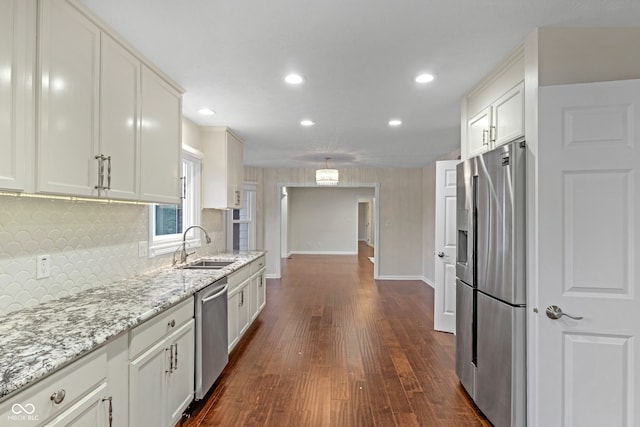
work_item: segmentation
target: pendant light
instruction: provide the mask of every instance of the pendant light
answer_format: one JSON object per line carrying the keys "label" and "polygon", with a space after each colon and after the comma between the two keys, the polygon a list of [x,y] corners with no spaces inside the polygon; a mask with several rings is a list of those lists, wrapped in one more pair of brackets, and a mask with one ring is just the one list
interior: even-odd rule
{"label": "pendant light", "polygon": [[328,161],[332,159],[328,156],[325,160],[325,169],[316,169],[316,185],[337,185],[339,181],[339,173],[337,169],[330,169],[328,166]]}

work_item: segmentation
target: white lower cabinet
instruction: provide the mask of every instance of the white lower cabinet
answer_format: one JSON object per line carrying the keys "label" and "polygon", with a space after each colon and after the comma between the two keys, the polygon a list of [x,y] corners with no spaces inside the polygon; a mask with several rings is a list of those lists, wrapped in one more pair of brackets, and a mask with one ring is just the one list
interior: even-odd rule
{"label": "white lower cabinet", "polygon": [[233,294],[228,294],[228,307],[227,305],[228,312],[228,352],[231,352],[239,340],[240,336],[239,331],[239,326],[238,319],[239,315],[240,293],[236,292]]}
{"label": "white lower cabinet", "polygon": [[24,426],[91,426],[96,427],[109,426],[109,417],[114,414],[110,402],[120,397],[113,396],[109,387],[107,373],[108,360],[106,347],[102,347],[19,393],[0,404],[0,420],[9,424]]}
{"label": "white lower cabinet", "polygon": [[182,413],[193,399],[194,389],[194,337],[193,298],[182,303],[135,328],[130,332],[129,397],[129,426],[174,426],[179,419]]}
{"label": "white lower cabinet", "polygon": [[230,275],[228,279],[229,288],[228,293],[228,351],[231,352],[259,314],[263,308],[266,302],[265,273],[265,258],[261,257]]}
{"label": "white lower cabinet", "polygon": [[107,390],[107,383],[103,382],[90,392],[84,396],[74,405],[50,422],[44,424],[49,427],[60,426],[89,427],[105,426],[109,426],[108,416],[105,416],[105,405],[109,406],[109,401],[105,399],[104,395]]}
{"label": "white lower cabinet", "polygon": [[257,274],[256,287],[256,311],[254,316],[257,317],[262,310],[266,304],[266,272],[264,268]]}
{"label": "white lower cabinet", "polygon": [[193,319],[190,322],[172,334],[169,338],[168,342],[174,349],[173,371],[167,377],[167,404],[169,425],[175,425],[178,421],[184,411],[194,398],[194,365],[195,355],[194,353],[195,323]]}

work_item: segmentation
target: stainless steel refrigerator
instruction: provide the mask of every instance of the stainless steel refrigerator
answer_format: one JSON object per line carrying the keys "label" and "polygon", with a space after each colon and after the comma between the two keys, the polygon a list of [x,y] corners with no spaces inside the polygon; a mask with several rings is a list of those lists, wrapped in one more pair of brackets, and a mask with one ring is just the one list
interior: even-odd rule
{"label": "stainless steel refrigerator", "polygon": [[495,426],[524,426],[526,422],[526,341],[525,211],[526,147],[525,142],[513,142],[460,163],[457,169],[457,223],[456,296],[456,372],[463,386],[479,408]]}

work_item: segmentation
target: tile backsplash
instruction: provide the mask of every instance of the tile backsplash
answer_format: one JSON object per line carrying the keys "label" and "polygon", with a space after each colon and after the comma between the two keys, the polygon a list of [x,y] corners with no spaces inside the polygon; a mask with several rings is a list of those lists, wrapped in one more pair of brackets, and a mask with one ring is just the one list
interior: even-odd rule
{"label": "tile backsplash", "polygon": [[[104,286],[127,277],[171,264],[172,254],[150,258],[138,256],[138,241],[149,241],[149,207],[144,205],[49,199],[9,196],[0,196],[0,316],[5,314],[97,286]],[[209,233],[213,242],[200,248],[199,255],[224,251],[224,232],[223,211],[207,210],[202,213],[202,224]],[[36,259],[37,255],[50,255],[50,277],[36,280]]]}

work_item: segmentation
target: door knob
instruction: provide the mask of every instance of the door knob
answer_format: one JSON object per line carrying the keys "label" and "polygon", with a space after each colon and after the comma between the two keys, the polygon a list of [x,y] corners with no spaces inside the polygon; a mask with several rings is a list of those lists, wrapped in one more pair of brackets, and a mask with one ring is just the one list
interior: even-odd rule
{"label": "door knob", "polygon": [[438,251],[437,256],[442,258],[443,256],[444,258],[445,254],[444,252],[439,252]]}
{"label": "door knob", "polygon": [[562,316],[566,316],[570,318],[576,320],[580,320],[584,318],[581,316],[573,316],[563,312],[561,308],[555,305],[551,305],[546,308],[546,315],[551,319],[555,320],[561,318]]}

